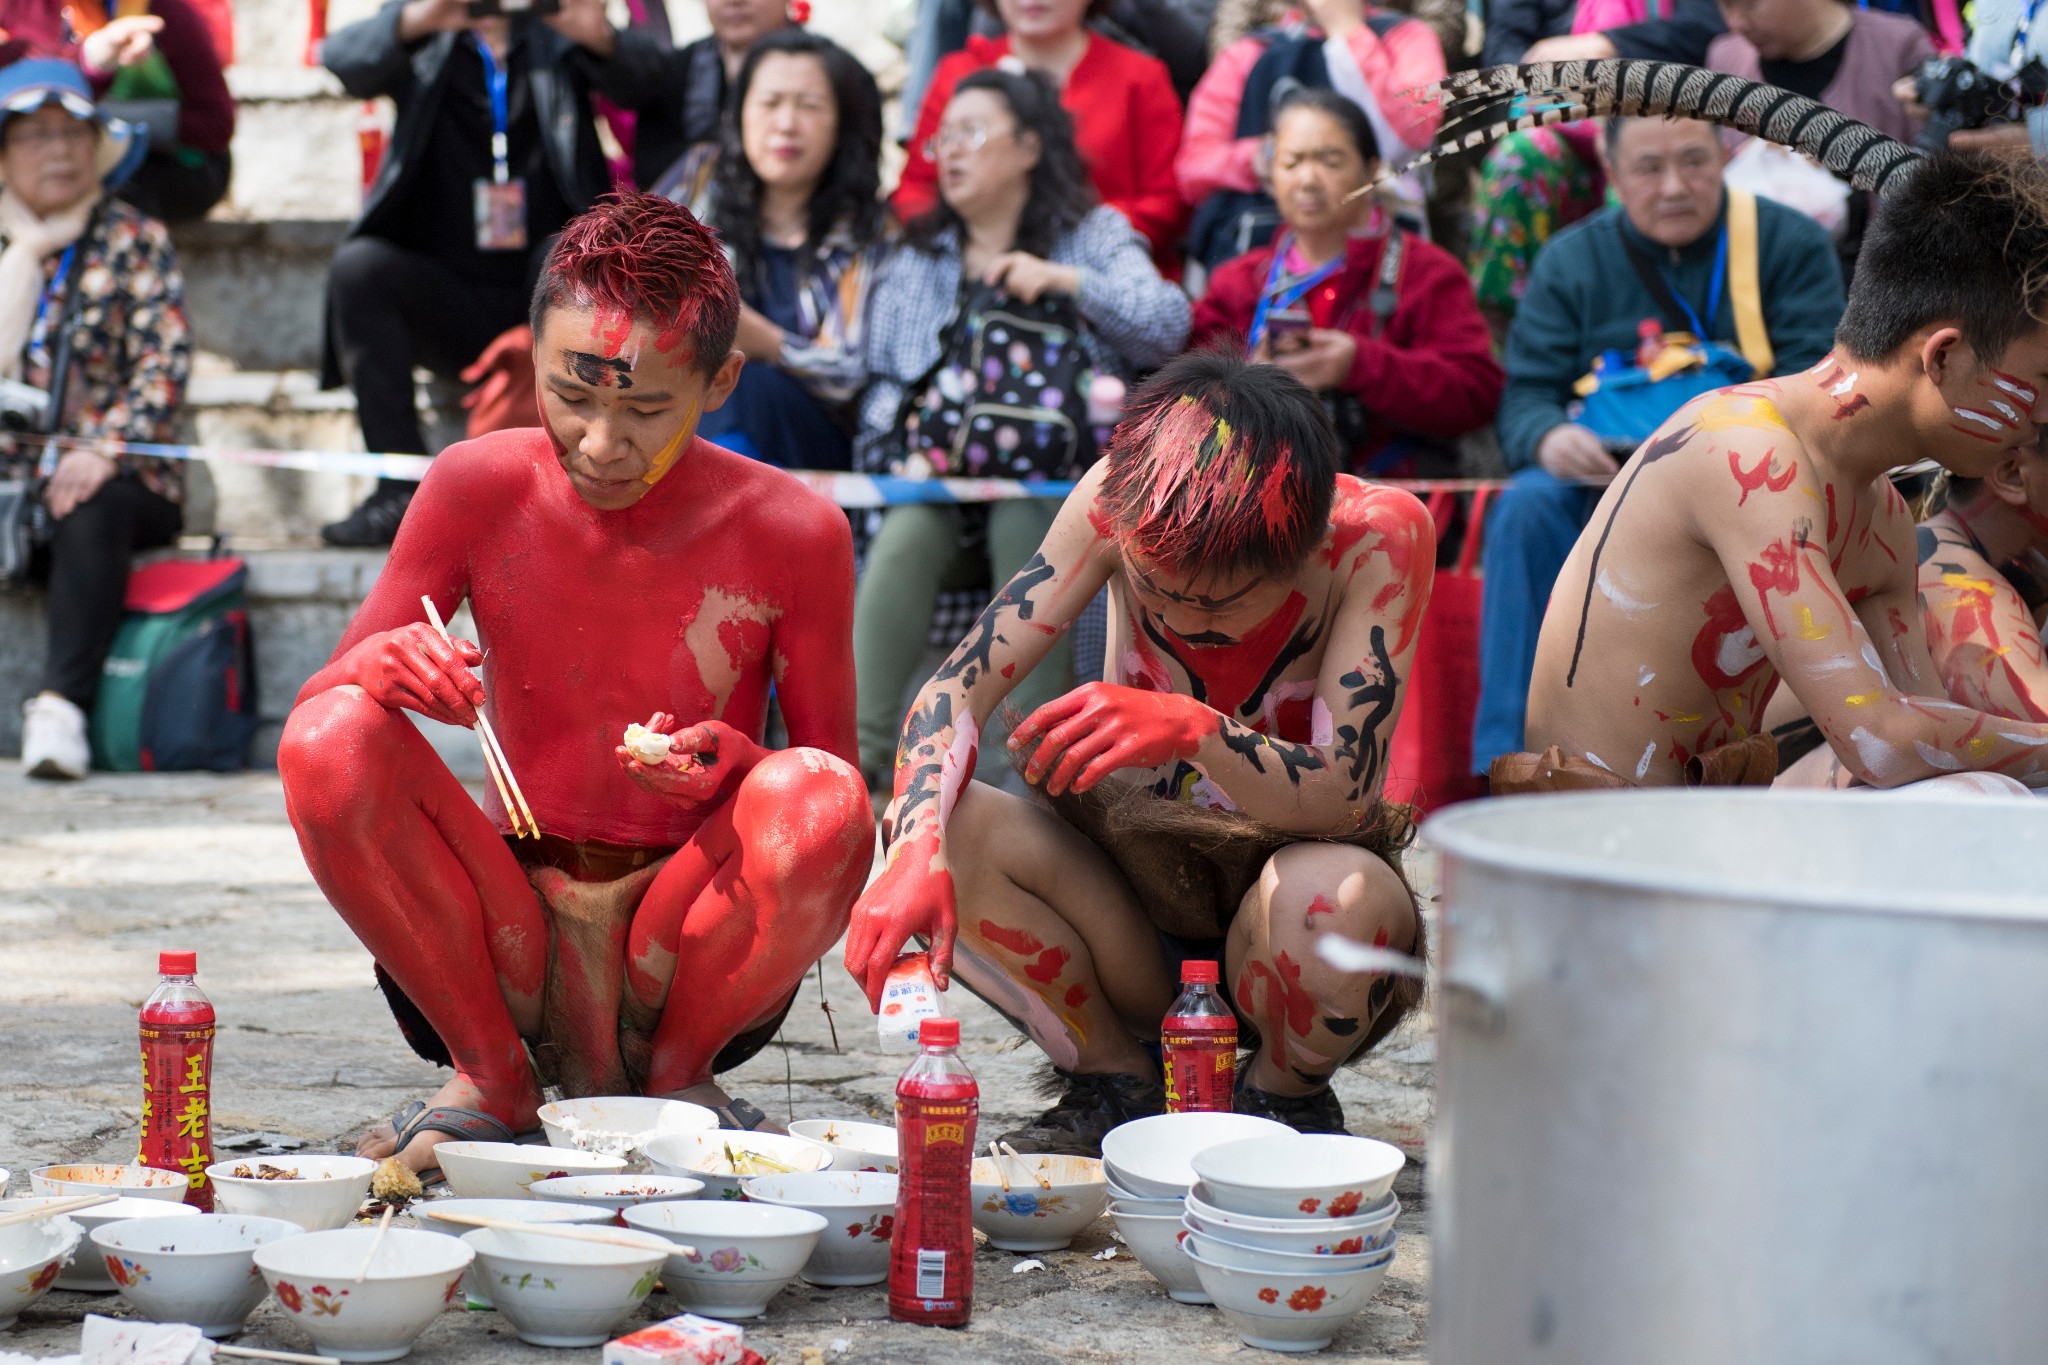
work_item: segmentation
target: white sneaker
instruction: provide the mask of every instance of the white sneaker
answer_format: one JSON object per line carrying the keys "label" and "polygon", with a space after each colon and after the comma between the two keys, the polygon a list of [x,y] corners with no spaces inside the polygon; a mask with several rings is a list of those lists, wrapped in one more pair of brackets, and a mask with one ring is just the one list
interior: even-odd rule
{"label": "white sneaker", "polygon": [[81,709],[66,698],[51,694],[39,694],[25,703],[22,749],[22,762],[28,776],[43,779],[74,780],[86,777],[90,760],[86,718]]}

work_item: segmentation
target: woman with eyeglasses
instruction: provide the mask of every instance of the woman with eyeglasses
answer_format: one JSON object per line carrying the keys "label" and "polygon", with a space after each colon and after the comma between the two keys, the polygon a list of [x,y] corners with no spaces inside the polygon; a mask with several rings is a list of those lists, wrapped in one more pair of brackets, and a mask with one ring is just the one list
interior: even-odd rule
{"label": "woman with eyeglasses", "polygon": [[[854,450],[856,470],[875,472],[933,472],[926,457],[907,452],[903,416],[906,393],[936,369],[964,306],[984,284],[1027,306],[1053,295],[1071,299],[1095,374],[1128,379],[1178,353],[1189,334],[1190,304],[1154,267],[1145,242],[1116,210],[1097,204],[1057,93],[1042,76],[991,69],[969,74],[954,87],[931,133],[939,196],[937,206],[906,229],[907,245],[892,255],[876,284],[866,346],[869,381]],[[1013,499],[988,505],[982,564],[959,553],[967,518],[958,506],[925,504],[892,507],[881,515],[856,600],[854,631],[862,766],[872,787],[887,786],[907,688],[921,654],[941,588],[1005,582],[1035,553],[1060,504],[1054,499]],[[1065,690],[1071,679],[1071,646],[1063,640],[1013,697],[1025,712]]]}
{"label": "woman with eyeglasses", "polygon": [[[23,764],[33,778],[83,778],[89,764],[87,720],[121,616],[133,553],[173,543],[181,528],[182,477],[177,464],[94,448],[96,441],[170,441],[189,372],[190,352],[181,281],[165,226],[112,197],[113,190],[142,157],[130,128],[99,113],[77,68],[56,60],[30,59],[0,71],[0,377],[49,395],[26,405],[9,401],[8,424],[67,437],[39,492],[45,535],[37,536],[29,573],[48,580],[48,642],[40,689],[24,707]],[[0,448],[0,466],[41,453],[39,443]]]}

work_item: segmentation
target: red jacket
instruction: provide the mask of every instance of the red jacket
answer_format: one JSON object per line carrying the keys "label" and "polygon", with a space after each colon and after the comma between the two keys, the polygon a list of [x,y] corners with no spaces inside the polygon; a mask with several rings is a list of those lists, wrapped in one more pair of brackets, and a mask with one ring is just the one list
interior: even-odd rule
{"label": "red jacket", "polygon": [[[1346,330],[1357,339],[1356,357],[1342,389],[1357,396],[1374,419],[1374,439],[1366,449],[1351,452],[1358,468],[1403,431],[1445,442],[1478,430],[1492,421],[1506,382],[1465,270],[1449,252],[1406,232],[1394,310],[1381,334],[1369,302],[1380,268],[1386,237],[1356,234],[1350,241],[1345,265],[1310,292],[1305,301],[1314,326]],[[1207,294],[1195,305],[1190,345],[1201,345],[1228,334],[1242,341],[1250,329],[1275,248],[1261,247],[1222,264],[1210,277]]]}
{"label": "red jacket", "polygon": [[[1090,31],[1088,48],[1069,75],[1060,100],[1073,119],[1076,144],[1102,201],[1124,215],[1153,248],[1155,260],[1170,261],[1188,217],[1175,181],[1173,165],[1180,139],[1182,108],[1163,62]],[[909,221],[937,205],[936,167],[927,150],[956,84],[968,74],[993,66],[1010,51],[1007,39],[974,36],[965,48],[940,60],[926,93],[898,187],[890,200],[900,220]]]}

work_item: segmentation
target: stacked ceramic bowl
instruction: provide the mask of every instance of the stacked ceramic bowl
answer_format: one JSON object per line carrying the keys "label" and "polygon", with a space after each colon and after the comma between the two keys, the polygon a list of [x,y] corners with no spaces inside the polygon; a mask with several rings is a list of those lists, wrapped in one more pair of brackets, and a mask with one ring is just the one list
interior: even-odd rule
{"label": "stacked ceramic bowl", "polygon": [[1203,1304],[1212,1302],[1181,1246],[1186,1201],[1196,1177],[1190,1163],[1195,1154],[1213,1145],[1292,1133],[1282,1124],[1253,1116],[1218,1113],[1180,1113],[1153,1116],[1117,1126],[1103,1140],[1103,1176],[1109,1197],[1109,1210],[1122,1241],[1176,1301]]}
{"label": "stacked ceramic bowl", "polygon": [[1315,1351],[1327,1346],[1341,1327],[1364,1309],[1388,1271],[1399,1242],[1393,1226],[1401,1208],[1390,1187],[1406,1160],[1398,1148],[1368,1138],[1285,1133],[1211,1145],[1193,1155],[1190,1164],[1198,1179],[1183,1202],[1181,1251],[1201,1288],[1249,1346],[1282,1351]]}

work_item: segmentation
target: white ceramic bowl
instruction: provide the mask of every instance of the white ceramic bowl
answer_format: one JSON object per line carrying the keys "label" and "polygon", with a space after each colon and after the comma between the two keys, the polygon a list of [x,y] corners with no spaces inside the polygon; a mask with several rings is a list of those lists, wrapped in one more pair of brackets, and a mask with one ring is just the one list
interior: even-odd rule
{"label": "white ceramic bowl", "polygon": [[793,1122],[788,1126],[792,1135],[819,1142],[833,1150],[832,1170],[867,1171],[894,1174],[899,1171],[897,1130],[891,1125],[867,1121],[832,1119],[808,1119]]}
{"label": "white ceramic bowl", "polygon": [[294,1323],[312,1337],[317,1352],[351,1362],[377,1362],[401,1359],[441,1312],[457,1299],[474,1250],[458,1239],[412,1229],[388,1228],[362,1284],[355,1281],[378,1231],[368,1226],[310,1233],[265,1245],[255,1252],[255,1264]]}
{"label": "white ceramic bowl", "polygon": [[[190,1205],[166,1200],[122,1197],[109,1204],[76,1211],[68,1216],[80,1225],[88,1240],[98,1227],[130,1219],[199,1217],[200,1210]],[[80,1292],[113,1293],[117,1286],[107,1272],[103,1258],[90,1243],[82,1243],[77,1254],[55,1281],[56,1288]],[[0,1213],[15,1207],[28,1207],[33,1201],[0,1201]]]}
{"label": "white ceramic bowl", "polygon": [[1204,1258],[1183,1248],[1204,1288],[1246,1345],[1277,1351],[1306,1352],[1325,1348],[1340,1328],[1363,1309],[1388,1273],[1393,1257],[1361,1270],[1299,1274],[1235,1269]]}
{"label": "white ceramic bowl", "polygon": [[768,1204],[698,1200],[643,1205],[624,1211],[629,1227],[658,1234],[694,1250],[670,1254],[662,1275],[667,1292],[687,1311],[725,1320],[759,1317],[772,1299],[798,1275],[826,1228],[826,1218],[811,1211]]}
{"label": "white ceramic bowl", "polygon": [[1108,1176],[1133,1195],[1150,1199],[1182,1197],[1197,1178],[1189,1163],[1194,1153],[1222,1143],[1265,1136],[1292,1135],[1292,1130],[1275,1121],[1254,1116],[1211,1112],[1191,1112],[1156,1115],[1119,1125],[1103,1136],[1102,1151]]}
{"label": "white ceramic bowl", "polygon": [[[352,1221],[369,1193],[370,1179],[377,1163],[364,1158],[338,1155],[281,1155],[215,1163],[207,1169],[219,1212],[285,1219],[311,1232],[342,1228]],[[293,1172],[301,1178],[263,1180],[233,1175],[237,1167],[255,1170],[264,1165]]]}
{"label": "white ceramic bowl", "polygon": [[523,1342],[542,1347],[597,1347],[612,1337],[653,1290],[673,1245],[659,1235],[625,1232],[614,1235],[642,1242],[643,1250],[612,1244],[581,1243],[558,1237],[496,1229],[474,1229],[461,1239],[477,1254],[473,1273],[488,1284],[492,1303]]}
{"label": "white ceramic bowl", "polygon": [[1104,1182],[1111,1206],[1128,1213],[1151,1215],[1170,1214],[1177,1217],[1183,1212],[1185,1197],[1181,1195],[1164,1198],[1152,1198],[1140,1195],[1119,1184],[1106,1161],[1104,1167]]}
{"label": "white ceramic bowl", "polygon": [[868,1285],[882,1282],[888,1276],[891,1237],[898,1192],[898,1176],[878,1172],[824,1171],[780,1176],[753,1177],[742,1182],[749,1201],[811,1211],[826,1219],[827,1225],[799,1274],[808,1283],[830,1286]]}
{"label": "white ceramic bowl", "polygon": [[80,1196],[112,1193],[122,1197],[135,1197],[171,1201],[184,1201],[190,1180],[183,1172],[170,1172],[133,1164],[77,1163],[36,1168],[30,1171],[31,1194],[35,1196]]}
{"label": "white ceramic bowl", "polygon": [[1195,1274],[1195,1268],[1181,1251],[1180,1240],[1186,1231],[1178,1216],[1126,1214],[1112,1209],[1111,1217],[1122,1239],[1144,1267],[1163,1285],[1171,1298],[1182,1303],[1206,1304],[1212,1301]]}
{"label": "white ceramic bowl", "polygon": [[[66,1215],[57,1216],[0,1230],[0,1329],[10,1328],[23,1310],[48,1291],[83,1239],[83,1229]],[[24,1207],[24,1201],[5,1201],[16,1207]]]}
{"label": "white ceramic bowl", "polygon": [[[611,1224],[618,1220],[614,1210],[600,1206],[524,1200],[440,1198],[415,1203],[409,1211],[421,1229],[459,1238],[474,1230],[471,1226],[444,1220],[444,1214],[462,1214],[519,1221],[589,1225]],[[478,1269],[473,1264],[465,1283],[469,1298],[488,1307],[492,1301]]]}
{"label": "white ceramic bowl", "polygon": [[1394,1225],[1403,1207],[1393,1195],[1354,1218],[1338,1220],[1298,1216],[1289,1220],[1231,1213],[1214,1207],[1203,1198],[1203,1187],[1199,1184],[1189,1193],[1185,1209],[1188,1226],[1199,1233],[1249,1247],[1289,1253],[1333,1256],[1367,1254],[1392,1242]]}
{"label": "white ceramic bowl", "polygon": [[529,1189],[536,1200],[608,1208],[616,1212],[641,1203],[696,1198],[704,1189],[704,1182],[693,1178],[659,1175],[581,1175],[556,1177],[535,1182]]}
{"label": "white ceramic bowl", "polygon": [[[832,1165],[833,1150],[822,1143],[799,1137],[735,1130],[717,1130],[658,1138],[645,1148],[645,1156],[658,1173],[702,1180],[706,1186],[702,1200],[744,1200],[741,1181],[755,1175],[774,1175],[825,1170]],[[766,1165],[756,1169],[745,1159],[748,1153],[792,1169],[784,1171]],[[741,1170],[736,1172],[726,1158],[726,1148],[741,1159]]]}
{"label": "white ceramic bowl", "polygon": [[[971,1187],[972,1222],[996,1248],[1013,1251],[1045,1251],[1065,1248],[1079,1232],[1101,1215],[1110,1199],[1100,1159],[1060,1155],[1026,1155],[1019,1160],[1006,1157],[998,1164],[993,1158],[977,1158],[972,1162]],[[1043,1188],[1034,1176],[1044,1176],[1052,1188]],[[1007,1193],[998,1174],[1008,1180]]]}
{"label": "white ceramic bowl", "polygon": [[1223,1211],[1270,1217],[1350,1218],[1384,1199],[1407,1159],[1398,1148],[1381,1141],[1348,1135],[1292,1133],[1227,1142],[1198,1151],[1189,1163],[1205,1189],[1207,1201]]}
{"label": "white ceramic bowl", "polygon": [[279,1219],[230,1214],[206,1214],[190,1219],[139,1218],[100,1226],[90,1234],[95,1250],[122,1297],[144,1320],[193,1324],[208,1337],[226,1337],[241,1331],[247,1317],[268,1293],[253,1259],[258,1247],[306,1234],[299,1225]]}
{"label": "white ceramic bowl", "polygon": [[438,1145],[434,1152],[451,1190],[459,1197],[490,1199],[532,1199],[531,1186],[538,1181],[572,1175],[620,1174],[629,1164],[623,1157],[562,1147],[498,1142],[450,1141]]}
{"label": "white ceramic bowl", "polygon": [[537,1114],[551,1146],[630,1157],[654,1138],[678,1133],[714,1129],[718,1124],[717,1114],[707,1107],[676,1100],[643,1097],[619,1096],[564,1100],[542,1105]]}
{"label": "white ceramic bowl", "polygon": [[1204,1234],[1191,1227],[1183,1245],[1189,1254],[1202,1257],[1223,1266],[1244,1270],[1307,1274],[1322,1272],[1333,1273],[1369,1268],[1393,1257],[1398,1246],[1398,1236],[1390,1234],[1387,1240],[1372,1250],[1354,1254],[1319,1254],[1283,1251],[1246,1245]]}

